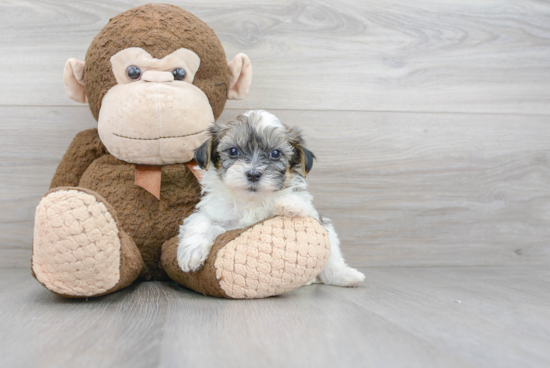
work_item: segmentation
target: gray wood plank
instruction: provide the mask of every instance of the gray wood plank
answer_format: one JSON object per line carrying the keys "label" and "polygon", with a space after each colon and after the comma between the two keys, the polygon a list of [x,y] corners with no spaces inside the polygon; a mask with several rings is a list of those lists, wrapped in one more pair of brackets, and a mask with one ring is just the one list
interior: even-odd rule
{"label": "gray wood plank", "polygon": [[[550,271],[547,266],[523,268],[437,268],[411,271],[397,268],[381,269],[367,273],[369,292],[354,294],[347,294],[339,288],[334,290],[338,295],[355,302],[369,312],[373,312],[413,334],[434,344],[438,348],[446,348],[461,356],[465,356],[485,366],[498,367],[549,367],[550,326],[547,322],[550,318]],[[529,362],[525,360],[525,356],[530,356]]]}
{"label": "gray wood plank", "polygon": [[[550,127],[547,116],[490,115],[486,114],[388,113],[272,110],[286,123],[303,127],[310,146],[319,158],[308,179],[319,210],[334,221],[342,241],[342,247],[352,265],[364,267],[400,266],[549,264],[550,256],[550,165]],[[0,107],[0,119],[4,126],[0,146],[0,265],[28,267],[31,247],[34,208],[47,188],[57,165],[74,135],[80,130],[96,126],[87,107]],[[241,111],[228,108],[220,119],[228,119]]]}
{"label": "gray wood plank", "polygon": [[84,300],[63,299],[45,290],[24,269],[0,269],[0,365],[4,367],[24,367],[35,366],[59,368],[81,366],[106,367],[173,367],[188,366],[215,367],[401,367],[547,367],[550,363],[550,274],[546,266],[532,267],[436,268],[389,268],[363,269],[367,276],[365,285],[355,290],[321,285],[303,287],[279,297],[247,301],[233,301],[202,296],[170,284],[152,282],[137,284],[109,296]]}
{"label": "gray wood plank", "polygon": [[[254,63],[254,81],[248,98],[241,102],[230,102],[229,108],[246,108],[394,111],[427,111],[537,113],[550,113],[550,3],[528,0],[502,2],[493,0],[468,1],[450,0],[445,2],[396,0],[389,2],[383,0],[297,1],[210,0],[198,1],[171,1],[193,12],[204,20],[217,32],[230,58],[238,52],[248,53]],[[0,93],[0,105],[74,105],[65,94],[61,78],[64,62],[71,57],[83,59],[88,46],[95,35],[111,17],[131,7],[150,1],[28,1],[0,3]]]}

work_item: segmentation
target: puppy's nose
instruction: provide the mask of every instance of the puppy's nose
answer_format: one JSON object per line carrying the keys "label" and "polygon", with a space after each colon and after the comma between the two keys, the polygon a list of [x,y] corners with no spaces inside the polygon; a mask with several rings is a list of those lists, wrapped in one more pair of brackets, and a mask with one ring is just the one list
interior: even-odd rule
{"label": "puppy's nose", "polygon": [[251,170],[247,172],[246,175],[249,181],[253,182],[257,182],[263,174],[256,170]]}

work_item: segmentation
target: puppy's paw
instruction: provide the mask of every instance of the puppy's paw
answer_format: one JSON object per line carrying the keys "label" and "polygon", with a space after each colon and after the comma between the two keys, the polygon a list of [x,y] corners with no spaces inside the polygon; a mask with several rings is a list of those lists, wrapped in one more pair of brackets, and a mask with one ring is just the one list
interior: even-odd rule
{"label": "puppy's paw", "polygon": [[315,277],[311,280],[310,280],[301,286],[307,286],[315,284],[318,284],[322,282],[316,277]]}
{"label": "puppy's paw", "polygon": [[353,268],[347,266],[338,270],[333,273],[329,283],[333,285],[345,287],[357,287],[364,281],[365,275],[357,270]]}
{"label": "puppy's paw", "polygon": [[306,211],[307,205],[304,200],[296,196],[288,196],[282,197],[276,200],[274,204],[274,212],[279,215],[290,217],[302,217],[306,216]]}
{"label": "puppy's paw", "polygon": [[197,271],[201,268],[209,254],[212,244],[201,244],[190,246],[184,243],[180,243],[177,254],[178,262],[180,267],[183,272],[193,272]]}

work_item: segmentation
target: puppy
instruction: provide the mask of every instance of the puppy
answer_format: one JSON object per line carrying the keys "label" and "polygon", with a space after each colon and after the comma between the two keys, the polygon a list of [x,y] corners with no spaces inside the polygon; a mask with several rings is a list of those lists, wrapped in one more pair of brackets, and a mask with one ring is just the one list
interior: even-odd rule
{"label": "puppy", "polygon": [[196,152],[196,160],[201,169],[205,170],[201,181],[203,196],[194,213],[186,219],[180,229],[177,257],[179,265],[184,272],[197,271],[204,263],[217,236],[228,230],[243,228],[275,215],[290,216],[310,216],[318,220],[326,229],[329,237],[331,253],[325,268],[316,279],[309,281],[348,287],[357,287],[364,279],[364,274],[346,265],[340,250],[338,237],[330,220],[320,216],[312,203],[313,198],[307,190],[305,177],[311,169],[315,158],[314,154],[305,147],[300,129],[285,126],[272,114],[262,110],[253,110],[238,116],[227,123],[216,123],[209,129],[210,137]]}

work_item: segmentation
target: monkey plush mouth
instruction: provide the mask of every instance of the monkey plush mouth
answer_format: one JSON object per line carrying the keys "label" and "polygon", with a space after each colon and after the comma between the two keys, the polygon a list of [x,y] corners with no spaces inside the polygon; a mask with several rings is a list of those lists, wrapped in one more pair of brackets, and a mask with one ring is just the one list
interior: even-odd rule
{"label": "monkey plush mouth", "polygon": [[196,132],[188,134],[176,136],[168,136],[152,138],[148,138],[130,137],[122,135],[115,133],[111,133],[115,136],[126,139],[137,140],[158,140],[162,139],[179,138],[187,137],[197,135],[202,133],[206,131],[206,129],[203,129],[203,130]]}

